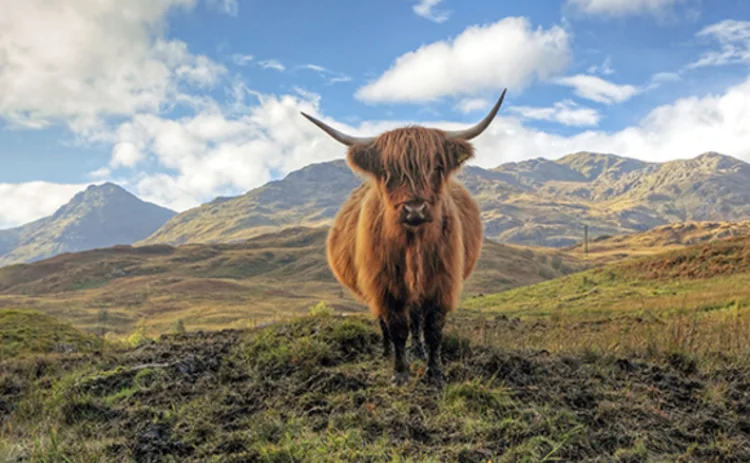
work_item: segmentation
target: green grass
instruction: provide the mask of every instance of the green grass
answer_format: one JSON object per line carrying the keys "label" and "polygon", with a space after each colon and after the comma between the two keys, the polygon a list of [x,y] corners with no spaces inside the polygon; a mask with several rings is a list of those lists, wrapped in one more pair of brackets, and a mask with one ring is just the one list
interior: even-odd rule
{"label": "green grass", "polygon": [[96,336],[79,330],[50,316],[35,311],[0,309],[0,358],[4,359],[35,354],[62,352],[91,352],[102,348],[103,341]]}
{"label": "green grass", "polygon": [[0,405],[10,411],[0,422],[0,453],[32,461],[300,462],[305,461],[412,462],[464,461],[469,462],[607,461],[713,461],[750,458],[746,437],[747,419],[731,411],[742,404],[747,369],[707,372],[684,369],[684,365],[666,358],[649,363],[592,355],[552,355],[522,350],[507,351],[469,341],[461,325],[452,322],[443,346],[448,384],[441,392],[422,384],[425,363],[412,362],[413,380],[402,388],[390,385],[391,363],[382,358],[376,323],[359,317],[343,317],[322,313],[252,332],[191,333],[165,337],[149,349],[47,362],[41,377],[34,373],[39,368],[31,360],[0,362]]}
{"label": "green grass", "polygon": [[524,346],[558,352],[592,350],[605,354],[648,357],[656,353],[676,351],[698,358],[705,363],[722,362],[722,358],[750,358],[750,259],[748,255],[749,239],[740,238],[720,241],[651,257],[633,259],[530,286],[468,299],[463,304],[469,315],[481,319],[500,317],[522,320],[524,328],[506,331],[506,323],[491,324],[489,337],[499,347]]}

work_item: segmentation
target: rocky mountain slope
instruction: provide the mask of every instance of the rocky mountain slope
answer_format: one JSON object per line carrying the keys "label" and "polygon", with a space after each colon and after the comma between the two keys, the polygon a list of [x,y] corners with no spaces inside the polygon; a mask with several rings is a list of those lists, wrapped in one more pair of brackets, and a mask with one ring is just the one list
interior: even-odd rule
{"label": "rocky mountain slope", "polygon": [[146,238],[174,216],[176,212],[141,200],[121,187],[111,183],[100,185],[93,185],[76,195],[52,215],[14,229],[0,230],[0,266],[14,263],[35,261],[66,252],[73,252],[122,244],[130,244]]}
{"label": "rocky mountain slope", "polygon": [[[573,245],[582,240],[584,224],[588,224],[592,236],[632,233],[671,223],[691,220],[732,221],[750,218],[750,164],[716,153],[706,153],[691,159],[660,163],[650,163],[608,154],[581,152],[568,155],[556,161],[541,159],[505,164],[490,170],[469,166],[457,175],[481,203],[487,237],[501,242],[527,245],[560,247]],[[244,239],[287,226],[315,226],[329,224],[347,195],[362,181],[352,173],[342,159],[332,162],[310,165],[238,197],[222,198],[179,214],[142,243],[157,243],[216,242]]]}

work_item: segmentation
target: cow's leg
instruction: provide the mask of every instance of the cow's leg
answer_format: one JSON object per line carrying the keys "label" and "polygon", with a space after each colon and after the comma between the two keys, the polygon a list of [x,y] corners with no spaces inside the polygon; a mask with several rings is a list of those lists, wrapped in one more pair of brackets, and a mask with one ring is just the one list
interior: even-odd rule
{"label": "cow's leg", "polygon": [[446,310],[438,305],[429,305],[424,308],[424,333],[428,356],[425,376],[428,382],[440,388],[444,387],[445,381],[440,350],[446,318]]}
{"label": "cow's leg", "polygon": [[387,358],[391,356],[392,352],[392,340],[388,328],[387,324],[383,316],[379,316],[379,322],[380,326],[382,335],[383,347],[383,356]]}
{"label": "cow's leg", "polygon": [[422,360],[426,360],[426,356],[422,336],[422,310],[421,306],[417,304],[412,304],[409,309],[409,318],[411,337],[411,345],[410,350],[413,356]]}
{"label": "cow's leg", "polygon": [[409,363],[406,357],[406,343],[409,332],[408,316],[407,312],[402,304],[389,304],[385,316],[387,327],[393,343],[394,351],[394,374],[392,382],[397,385],[401,385],[408,381],[409,377]]}

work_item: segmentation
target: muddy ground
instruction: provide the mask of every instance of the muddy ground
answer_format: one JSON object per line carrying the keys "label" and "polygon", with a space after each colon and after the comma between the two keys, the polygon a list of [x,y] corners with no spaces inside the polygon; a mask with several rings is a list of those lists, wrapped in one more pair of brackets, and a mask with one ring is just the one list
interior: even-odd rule
{"label": "muddy ground", "polygon": [[441,392],[422,384],[423,362],[412,362],[413,381],[402,388],[390,385],[390,364],[381,357],[380,338],[373,322],[356,318],[315,317],[254,332],[230,331],[163,336],[158,342],[127,351],[49,356],[0,362],[0,454],[8,461],[135,461],[139,462],[454,461],[464,462],[539,461],[612,462],[679,461],[750,462],[750,378],[748,370],[732,366],[701,372],[694,362],[676,353],[657,363],[585,354],[555,355],[545,352],[500,350],[448,335],[443,344],[448,386]]}

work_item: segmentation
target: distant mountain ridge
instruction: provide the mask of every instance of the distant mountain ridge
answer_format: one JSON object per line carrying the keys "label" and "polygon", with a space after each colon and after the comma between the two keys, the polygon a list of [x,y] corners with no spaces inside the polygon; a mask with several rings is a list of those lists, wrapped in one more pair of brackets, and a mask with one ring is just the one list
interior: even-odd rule
{"label": "distant mountain ridge", "polygon": [[[671,223],[686,221],[732,221],[750,218],[750,165],[740,160],[711,151],[690,159],[659,163],[642,161],[610,154],[578,152],[553,160],[539,158],[516,163],[507,163],[490,170],[468,165],[457,175],[481,204],[486,237],[502,242],[521,245],[563,247],[573,245],[583,240],[583,226],[588,225],[591,236],[632,233]],[[177,215],[140,244],[232,241],[244,239],[290,226],[320,226],[329,224],[348,195],[362,181],[350,171],[344,160],[309,165],[240,196],[210,202]]]}
{"label": "distant mountain ridge", "polygon": [[0,266],[21,262],[32,262],[66,252],[74,252],[122,244],[131,244],[149,236],[170,219],[175,216],[177,212],[143,201],[119,186],[112,183],[107,183],[100,185],[92,185],[77,194],[66,204],[61,207],[52,215],[13,229],[0,230]]}
{"label": "distant mountain ridge", "polygon": [[[710,151],[694,158],[663,163],[648,162],[602,153],[578,152],[553,161],[541,158],[504,164],[490,170],[468,165],[457,175],[480,203],[486,237],[504,243],[531,246],[564,247],[575,245],[583,239],[583,226],[588,224],[591,237],[634,233],[673,223],[689,221],[737,221],[750,219],[750,165],[740,160]],[[213,243],[243,240],[289,227],[329,226],[347,195],[363,181],[351,172],[343,159],[330,162],[312,164],[237,197],[222,197],[179,214],[156,205],[144,202],[112,182],[87,188],[49,217],[10,230],[0,230],[0,265],[38,260],[65,252],[73,252],[121,244],[156,244]]]}

